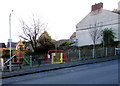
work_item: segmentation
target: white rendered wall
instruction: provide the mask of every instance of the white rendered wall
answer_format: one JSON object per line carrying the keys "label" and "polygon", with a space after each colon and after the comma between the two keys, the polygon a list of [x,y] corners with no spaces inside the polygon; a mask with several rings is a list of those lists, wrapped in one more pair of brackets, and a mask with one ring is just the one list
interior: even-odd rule
{"label": "white rendered wall", "polygon": [[[118,41],[118,37],[119,39],[118,34],[118,15],[117,13],[113,13],[113,12],[106,10],[102,9],[100,10],[96,10],[98,11],[91,12],[80,22],[76,25],[77,29],[76,27],[76,39],[78,39],[78,46],[82,46],[89,45],[93,44],[93,42],[90,36],[89,32],[90,26],[91,28],[95,27],[95,23],[96,24],[96,28],[98,28],[102,30],[106,28],[110,28],[108,29],[112,28],[112,29],[115,33],[116,38],[115,41]],[[97,42],[99,43],[102,41],[100,40]]]}

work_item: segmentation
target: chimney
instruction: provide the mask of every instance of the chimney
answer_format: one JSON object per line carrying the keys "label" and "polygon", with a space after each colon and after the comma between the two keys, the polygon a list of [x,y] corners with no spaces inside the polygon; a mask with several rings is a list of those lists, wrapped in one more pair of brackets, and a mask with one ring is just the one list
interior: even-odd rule
{"label": "chimney", "polygon": [[95,11],[99,9],[103,8],[103,3],[100,2],[100,3],[93,5],[92,5],[91,9],[92,7],[91,11]]}

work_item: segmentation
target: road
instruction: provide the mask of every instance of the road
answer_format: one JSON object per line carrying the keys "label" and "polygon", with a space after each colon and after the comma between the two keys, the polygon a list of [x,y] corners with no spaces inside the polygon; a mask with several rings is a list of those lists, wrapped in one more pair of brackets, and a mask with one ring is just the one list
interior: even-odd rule
{"label": "road", "polygon": [[100,63],[90,64],[74,67],[68,68],[57,70],[46,72],[44,72],[32,74],[21,76],[14,77],[5,79],[3,79],[3,84],[118,84],[118,62],[117,60],[113,60],[113,61],[102,62]]}

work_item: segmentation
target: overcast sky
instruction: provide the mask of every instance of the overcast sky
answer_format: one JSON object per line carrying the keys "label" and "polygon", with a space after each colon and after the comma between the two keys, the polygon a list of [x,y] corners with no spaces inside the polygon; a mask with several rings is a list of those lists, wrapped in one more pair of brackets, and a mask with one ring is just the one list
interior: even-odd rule
{"label": "overcast sky", "polygon": [[118,8],[118,4],[119,0],[0,0],[0,37],[0,42],[7,42],[9,37],[9,15],[12,9],[13,10],[14,10],[12,14],[11,21],[12,36],[13,42],[17,42],[21,39],[18,36],[21,31],[20,30],[20,24],[19,20],[22,18],[23,20],[27,20],[27,19],[31,18],[32,14],[34,14],[40,17],[43,22],[47,23],[47,30],[52,38],[55,39],[59,40],[60,39],[68,39],[72,34],[72,33],[76,31],[76,27],[75,29],[76,24],[82,20],[91,10],[91,5],[95,4],[96,3],[103,2],[103,8],[109,10],[117,9]]}

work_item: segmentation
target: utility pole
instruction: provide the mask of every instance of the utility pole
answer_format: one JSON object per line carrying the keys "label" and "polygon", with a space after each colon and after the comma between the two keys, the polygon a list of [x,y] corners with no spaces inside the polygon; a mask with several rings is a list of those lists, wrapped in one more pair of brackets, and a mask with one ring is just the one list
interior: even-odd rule
{"label": "utility pole", "polygon": [[[11,34],[11,13],[14,11],[12,10],[9,16],[9,38],[10,36],[8,43],[9,41],[10,53],[10,57],[11,59],[11,41],[12,43]],[[12,71],[11,65],[11,61],[10,59],[9,65],[9,71]]]}

